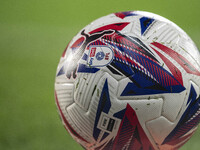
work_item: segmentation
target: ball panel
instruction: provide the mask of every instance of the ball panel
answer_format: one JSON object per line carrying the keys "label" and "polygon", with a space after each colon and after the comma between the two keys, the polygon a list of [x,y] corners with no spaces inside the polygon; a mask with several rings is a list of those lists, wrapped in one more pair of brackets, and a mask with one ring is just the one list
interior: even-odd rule
{"label": "ball panel", "polygon": [[175,126],[175,123],[170,122],[168,119],[162,116],[159,117],[153,120],[147,122],[146,125],[148,129],[148,130],[151,134],[151,135],[155,141],[158,145],[162,145],[163,141],[164,141],[166,136],[172,131]]}

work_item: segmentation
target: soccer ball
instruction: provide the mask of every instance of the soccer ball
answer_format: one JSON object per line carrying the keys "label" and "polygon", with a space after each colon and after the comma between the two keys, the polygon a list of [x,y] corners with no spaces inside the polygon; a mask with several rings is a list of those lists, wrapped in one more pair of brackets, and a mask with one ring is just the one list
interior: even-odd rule
{"label": "soccer ball", "polygon": [[170,21],[160,16],[151,13],[139,11],[130,11],[111,14],[98,19],[91,23],[79,32],[69,43],[60,60],[57,70],[55,84],[55,92],[56,102],[63,124],[72,137],[86,149],[91,150],[159,150],[174,150],[179,148],[188,141],[197,129],[200,119],[200,55],[198,49],[188,35],[176,25]]}

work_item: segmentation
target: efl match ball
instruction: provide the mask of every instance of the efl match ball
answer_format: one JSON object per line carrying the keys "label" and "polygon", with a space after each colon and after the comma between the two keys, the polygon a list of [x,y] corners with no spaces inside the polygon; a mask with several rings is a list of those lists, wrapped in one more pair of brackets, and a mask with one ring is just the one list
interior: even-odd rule
{"label": "efl match ball", "polygon": [[200,54],[196,46],[187,34],[175,24],[168,20],[156,14],[140,11],[130,11],[114,13],[100,18],[91,23],[81,30],[69,43],[62,56],[58,65],[55,82],[55,94],[57,107],[63,123],[66,129],[73,138],[87,150],[173,150],[178,149],[188,141],[197,129],[200,119]]}

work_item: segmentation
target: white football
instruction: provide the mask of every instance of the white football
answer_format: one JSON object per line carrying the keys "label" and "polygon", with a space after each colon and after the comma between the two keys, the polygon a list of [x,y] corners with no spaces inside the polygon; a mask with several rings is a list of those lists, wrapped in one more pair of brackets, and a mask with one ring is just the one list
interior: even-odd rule
{"label": "white football", "polygon": [[179,148],[188,141],[197,129],[200,119],[200,54],[196,46],[187,34],[180,28],[169,20],[155,14],[141,11],[130,11],[110,14],[94,21],[80,31],[69,43],[60,60],[57,70],[55,84],[55,92],[56,102],[63,124],[72,137],[86,149],[91,150],[174,150]]}

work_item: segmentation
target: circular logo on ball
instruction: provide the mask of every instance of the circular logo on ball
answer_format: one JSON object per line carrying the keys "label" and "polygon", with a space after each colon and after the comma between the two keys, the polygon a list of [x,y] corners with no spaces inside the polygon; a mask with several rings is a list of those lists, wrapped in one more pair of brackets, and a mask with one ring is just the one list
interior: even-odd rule
{"label": "circular logo on ball", "polygon": [[88,63],[90,67],[102,67],[107,65],[111,63],[113,59],[114,55],[114,54],[113,50],[109,47],[107,46],[97,45],[93,45],[92,47],[91,45],[89,52],[89,56],[87,60],[87,65]]}
{"label": "circular logo on ball", "polygon": [[98,52],[96,55],[96,59],[100,61],[103,60],[105,55],[104,52]]}

